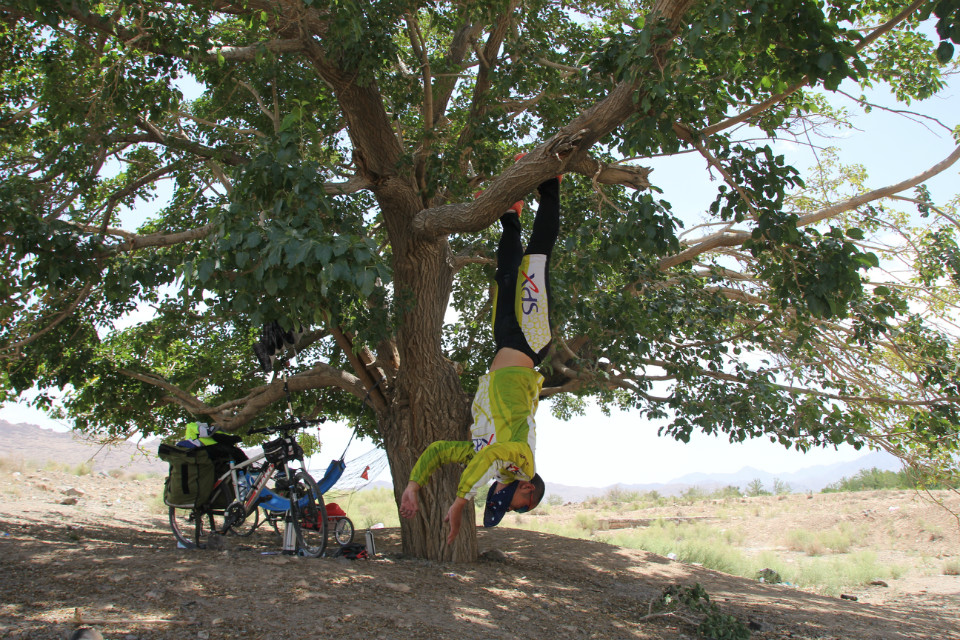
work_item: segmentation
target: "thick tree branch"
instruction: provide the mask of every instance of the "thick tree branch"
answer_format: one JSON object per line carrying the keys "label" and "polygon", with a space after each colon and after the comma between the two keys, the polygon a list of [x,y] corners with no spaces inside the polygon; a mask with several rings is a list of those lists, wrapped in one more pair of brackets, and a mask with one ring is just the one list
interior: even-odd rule
{"label": "thick tree branch", "polygon": [[434,110],[431,123],[435,125],[446,111],[458,80],[458,74],[452,72],[461,68],[467,53],[470,49],[470,43],[480,35],[483,25],[479,23],[471,23],[467,18],[469,14],[469,7],[464,3],[460,8],[463,24],[457,31],[451,41],[442,68],[447,73],[437,74],[434,86],[435,95]]}
{"label": "thick tree branch", "polygon": [[258,53],[265,51],[275,54],[298,53],[304,51],[304,44],[298,39],[277,39],[279,40],[266,41],[246,46],[229,46],[214,48],[207,52],[210,59],[217,60],[219,56],[231,61],[255,61]]}
{"label": "thick tree branch", "polygon": [[324,192],[329,195],[343,195],[355,193],[364,190],[371,189],[373,185],[367,178],[359,175],[355,175],[347,178],[347,180],[340,182],[330,182],[324,183],[323,188]]}
{"label": "thick tree branch", "polygon": [[[279,379],[252,389],[244,397],[216,406],[210,406],[194,395],[169,382],[156,374],[140,372],[125,368],[118,370],[121,374],[157,387],[167,392],[167,401],[175,403],[195,415],[207,417],[226,431],[236,431],[258,416],[263,409],[285,398],[284,381]],[[366,394],[366,388],[358,378],[321,362],[308,370],[289,377],[286,382],[290,392],[297,392],[326,387],[338,387],[362,400]]]}
{"label": "thick tree branch", "polygon": [[[543,181],[544,166],[551,166],[555,169],[546,175],[556,175],[565,171],[571,154],[582,145],[583,138],[587,135],[587,131],[579,131],[572,135],[557,135],[539,146],[520,161],[507,168],[493,183],[489,188],[483,190],[473,202],[450,204],[419,212],[413,222],[414,229],[425,235],[432,236],[454,233],[479,231],[492,224],[521,196],[531,191]],[[637,173],[626,171],[607,175],[627,176],[638,182],[643,169],[638,169]],[[516,185],[525,185],[527,190],[520,192]],[[509,194],[520,193],[517,197]]]}
{"label": "thick tree branch", "polygon": [[[277,379],[268,384],[253,389],[243,398],[239,400],[240,410],[236,409],[238,401],[233,401],[217,407],[211,407],[207,413],[221,424],[229,431],[235,431],[257,417],[264,408],[282,400],[286,397],[283,379]],[[289,377],[286,382],[288,390],[293,393],[327,387],[337,387],[362,400],[366,397],[367,390],[363,382],[357,377],[324,363],[319,363],[308,370]]]}
{"label": "thick tree branch", "polygon": [[104,254],[108,255],[134,251],[150,247],[165,247],[205,238],[215,231],[217,225],[211,224],[180,232],[167,234],[161,233],[130,237],[118,245],[107,250]]}
{"label": "thick tree branch", "polygon": [[644,190],[650,188],[651,184],[648,178],[653,169],[649,168],[620,164],[607,164],[587,155],[578,159],[576,163],[567,164],[567,172],[576,172],[591,178],[596,184],[619,185],[636,190]]}
{"label": "thick tree branch", "polygon": [[339,327],[331,326],[330,331],[334,338],[353,368],[358,378],[369,393],[369,397],[375,411],[382,412],[386,410],[387,402],[385,391],[380,384],[379,380],[375,379],[368,368],[375,364],[375,359],[368,351],[364,351],[365,361],[356,353],[352,338]]}
{"label": "thick tree branch", "polygon": [[203,415],[210,415],[215,422],[222,424],[215,417],[211,408],[194,395],[189,393],[169,382],[161,376],[151,373],[141,372],[125,368],[120,368],[118,373],[162,389],[169,394],[169,400],[183,407],[194,414]]}
{"label": "thick tree branch", "polygon": [[[553,137],[530,152],[522,161],[507,168],[473,203],[446,205],[419,212],[414,221],[414,229],[427,237],[459,232],[476,232],[494,223],[513,202],[531,192],[545,179],[567,171],[583,162],[591,146],[613,130],[636,111],[635,95],[646,79],[641,76],[634,80],[621,82],[603,99],[571,122]],[[663,18],[675,32],[684,14],[693,4],[693,0],[663,0],[655,4],[650,19]],[[658,56],[670,46],[671,42],[665,40],[654,47],[654,56]],[[460,148],[466,149],[468,144],[462,133]],[[483,74],[483,59],[480,73]]]}
{"label": "thick tree branch", "polygon": [[327,59],[324,51],[317,43],[311,41],[308,46],[309,60],[319,75],[332,89],[347,122],[347,130],[354,145],[355,157],[361,176],[375,187],[382,185],[386,180],[395,176],[402,151],[376,83],[370,82],[362,86],[357,85],[353,74],[339,68]]}

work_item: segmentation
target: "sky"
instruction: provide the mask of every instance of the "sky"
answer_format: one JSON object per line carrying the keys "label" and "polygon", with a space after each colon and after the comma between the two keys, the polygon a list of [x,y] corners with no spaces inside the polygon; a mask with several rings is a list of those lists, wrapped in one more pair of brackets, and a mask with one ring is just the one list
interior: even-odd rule
{"label": "sky", "polygon": [[[846,445],[835,449],[819,449],[803,454],[762,439],[732,445],[724,439],[697,434],[686,444],[656,435],[658,427],[631,413],[617,412],[608,417],[592,406],[585,415],[565,422],[551,416],[548,401],[542,403],[537,416],[537,469],[547,481],[576,486],[604,487],[619,483],[628,484],[667,482],[689,473],[731,473],[747,466],[772,473],[787,473],[807,467],[852,461],[869,453]],[[870,115],[855,118],[857,130],[839,132],[831,144],[840,148],[841,161],[863,163],[869,172],[868,187],[878,188],[910,178],[945,158],[956,145],[945,132],[876,108]],[[639,164],[653,167],[652,182],[665,191],[661,197],[673,203],[674,210],[693,222],[706,209],[716,186],[705,171],[705,161],[690,153],[679,158],[644,161]],[[960,81],[955,80],[941,94],[912,108],[938,118],[950,127],[957,126],[960,112]],[[21,402],[0,405],[0,419],[13,423],[24,422],[65,431],[70,425],[58,424]],[[348,426],[327,423],[320,432],[325,448],[320,458],[338,458],[351,434]],[[958,169],[956,165],[929,183],[935,202],[942,203],[958,192]],[[788,141],[778,142],[774,150],[788,155],[788,161],[803,172],[817,160],[809,151]],[[345,457],[348,461],[374,448],[369,440],[356,440]],[[871,100],[904,109],[882,91],[871,95]],[[849,102],[850,111],[858,111]],[[380,479],[389,479],[386,471]]]}

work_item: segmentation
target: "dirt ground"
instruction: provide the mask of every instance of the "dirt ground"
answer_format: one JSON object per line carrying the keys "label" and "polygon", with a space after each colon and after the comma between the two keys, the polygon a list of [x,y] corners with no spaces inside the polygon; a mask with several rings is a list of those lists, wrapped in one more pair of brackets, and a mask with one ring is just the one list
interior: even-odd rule
{"label": "dirt ground", "polygon": [[[0,472],[0,638],[65,639],[77,626],[76,617],[100,630],[107,639],[135,640],[166,639],[277,638],[363,640],[390,639],[609,638],[696,639],[698,616],[688,611],[659,615],[648,607],[669,585],[701,583],[718,609],[746,623],[755,639],[960,639],[960,576],[914,572],[886,586],[863,587],[852,601],[731,576],[640,551],[503,527],[478,533],[482,560],[468,565],[443,565],[401,556],[398,530],[375,530],[379,555],[371,560],[309,559],[276,555],[277,542],[270,533],[259,539],[228,538],[225,551],[179,551],[154,498],[163,480],[129,480],[100,475],[76,476],[57,471]],[[750,529],[770,528],[768,546],[775,546],[776,534],[791,526],[822,527],[842,518],[871,521],[898,542],[885,551],[911,558],[960,556],[960,542],[949,515],[911,493],[878,495],[842,494],[760,499],[736,511],[732,505],[669,506],[656,515],[670,517],[716,516],[720,506],[728,517],[747,518],[752,514],[773,513],[774,517],[757,518]],[[554,507],[551,517],[574,517],[584,506]],[[63,504],[68,486],[80,490],[76,505]]]}

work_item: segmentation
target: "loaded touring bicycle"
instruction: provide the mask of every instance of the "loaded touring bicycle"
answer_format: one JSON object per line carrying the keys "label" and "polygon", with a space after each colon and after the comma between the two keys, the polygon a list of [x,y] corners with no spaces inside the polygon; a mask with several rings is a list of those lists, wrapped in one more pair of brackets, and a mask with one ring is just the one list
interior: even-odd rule
{"label": "loaded touring bicycle", "polygon": [[312,557],[322,556],[326,548],[329,528],[333,527],[336,541],[342,546],[352,541],[353,525],[343,512],[333,505],[336,512],[330,520],[322,495],[339,480],[345,467],[344,459],[333,460],[318,483],[306,468],[303,451],[296,439],[296,432],[306,427],[319,424],[325,420],[296,420],[290,423],[249,432],[272,434],[278,436],[263,445],[261,453],[249,458],[236,446],[241,440],[237,436],[213,433],[216,444],[191,448],[162,444],[158,455],[170,464],[170,474],[165,483],[164,500],[169,508],[169,522],[179,546],[186,548],[205,548],[219,536],[228,535],[249,536],[265,521],[283,538],[283,552]]}

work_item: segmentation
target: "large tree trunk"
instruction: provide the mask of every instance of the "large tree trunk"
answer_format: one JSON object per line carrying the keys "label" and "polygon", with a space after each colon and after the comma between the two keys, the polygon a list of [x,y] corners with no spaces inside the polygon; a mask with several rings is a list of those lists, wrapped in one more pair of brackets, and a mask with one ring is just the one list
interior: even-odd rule
{"label": "large tree trunk", "polygon": [[[454,273],[452,255],[446,238],[424,239],[412,235],[408,224],[390,224],[398,219],[385,215],[394,250],[394,283],[397,300],[403,305],[407,299],[413,303],[404,311],[396,343],[400,354],[400,370],[391,395],[389,413],[382,418],[380,427],[391,468],[396,497],[398,502],[416,460],[431,442],[438,440],[469,440],[470,400],[463,391],[454,364],[444,357],[441,345],[443,321],[449,301]],[[401,521],[403,551],[413,556],[441,561],[474,561],[477,555],[475,521],[473,509],[466,509],[460,533],[453,546],[446,546],[447,525],[443,522],[447,510],[454,500],[461,467],[448,464],[435,474],[420,493],[420,511],[414,519]]]}
{"label": "large tree trunk", "polygon": [[[407,374],[403,392],[398,388],[397,401],[383,429],[385,446],[390,464],[398,504],[412,468],[420,454],[432,441],[439,440],[465,439],[469,405],[453,368],[448,366],[441,370],[435,369],[422,375]],[[452,547],[445,544],[448,527],[444,521],[447,510],[456,497],[456,488],[462,467],[458,465],[444,465],[420,491],[420,512],[411,520],[401,519],[402,544],[404,553],[417,557],[440,561],[474,561],[477,554],[474,509],[465,509],[460,533]]]}

